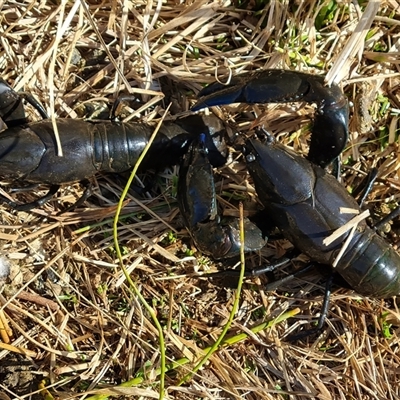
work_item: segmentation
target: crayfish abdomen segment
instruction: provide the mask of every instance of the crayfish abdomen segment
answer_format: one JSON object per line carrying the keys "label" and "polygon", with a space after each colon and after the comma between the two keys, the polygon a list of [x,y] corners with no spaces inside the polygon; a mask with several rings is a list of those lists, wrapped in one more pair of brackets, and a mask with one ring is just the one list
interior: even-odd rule
{"label": "crayfish abdomen segment", "polygon": [[367,227],[363,232],[357,231],[351,242],[351,251],[347,251],[339,261],[336,269],[351,286],[357,292],[363,295],[379,298],[386,298],[400,294],[400,258],[396,251],[382,238],[376,234],[373,230]]}

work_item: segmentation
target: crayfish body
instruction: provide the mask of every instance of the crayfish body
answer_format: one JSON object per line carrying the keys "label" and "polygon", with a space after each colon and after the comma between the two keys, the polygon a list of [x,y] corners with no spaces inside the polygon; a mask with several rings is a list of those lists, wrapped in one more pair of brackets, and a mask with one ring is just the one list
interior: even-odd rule
{"label": "crayfish body", "polygon": [[[290,152],[281,145],[270,142],[265,144],[255,140],[248,140],[244,148],[247,167],[254,183],[257,194],[271,219],[281,232],[294,246],[315,261],[325,265],[332,265],[348,234],[343,236],[328,246],[323,245],[323,240],[351,219],[351,215],[341,213],[340,208],[345,207],[360,211],[360,207],[343,186],[323,169],[339,156],[343,150],[348,137],[348,102],[340,88],[335,85],[329,88],[324,85],[323,77],[288,71],[266,70],[254,73],[242,75],[232,79],[228,85],[213,83],[202,90],[193,110],[236,102],[254,103],[299,101],[316,102],[318,106],[313,126],[309,153],[306,159]],[[343,255],[339,260],[335,269],[348,283],[357,292],[366,296],[385,298],[400,294],[400,257],[390,245],[363,222],[361,222]]]}
{"label": "crayfish body", "polygon": [[[322,241],[353,218],[354,214],[341,213],[341,208],[347,208],[361,212],[359,205],[343,186],[335,178],[320,167],[311,163],[299,155],[290,152],[280,144],[268,142],[264,144],[254,140],[248,140],[245,146],[245,155],[247,167],[252,178],[259,198],[274,223],[291,243],[314,261],[326,265],[333,264],[347,236],[340,237],[327,247]],[[388,243],[362,221],[355,231],[343,255],[339,258],[335,269],[357,293],[367,296],[382,298],[390,297],[400,293],[400,256]],[[284,181],[277,179],[277,176],[286,176]]]}
{"label": "crayfish body", "polygon": [[[0,198],[14,209],[27,211],[44,204],[56,193],[62,184],[73,182],[84,182],[98,173],[120,173],[133,168],[154,131],[153,126],[135,122],[122,123],[114,121],[77,120],[62,118],[56,120],[58,132],[64,155],[63,157],[58,156],[55,135],[52,122],[48,118],[38,122],[27,122],[22,100],[24,98],[34,106],[42,116],[47,117],[43,107],[31,97],[21,97],[4,81],[0,79],[0,116],[10,127],[0,133],[0,178],[9,182],[49,184],[50,188],[48,194],[32,203],[18,204],[2,196]],[[185,153],[192,153],[191,143],[201,134],[202,138],[203,153],[208,155],[198,158],[203,172],[200,180],[187,182],[188,190],[193,190],[194,181],[198,207],[190,208],[191,201],[183,198],[188,194],[182,178],[178,195],[179,204],[189,205],[182,210],[185,221],[195,221],[195,225],[190,225],[192,235],[201,250],[215,258],[233,257],[239,254],[240,246],[238,221],[231,220],[227,223],[220,221],[217,214],[214,183],[212,173],[212,166],[217,167],[225,163],[226,159],[225,131],[221,120],[214,116],[192,115],[174,122],[165,122],[160,128],[157,135],[140,166],[142,170],[163,168],[170,165],[179,164]],[[265,243],[260,230],[247,220],[247,251],[259,250]]]}

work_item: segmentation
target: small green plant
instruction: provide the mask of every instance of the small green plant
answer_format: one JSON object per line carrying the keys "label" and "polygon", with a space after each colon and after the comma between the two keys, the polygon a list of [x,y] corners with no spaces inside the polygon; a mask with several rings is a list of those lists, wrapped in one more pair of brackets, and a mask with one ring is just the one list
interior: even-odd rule
{"label": "small green plant", "polygon": [[193,257],[194,255],[194,251],[192,249],[186,248],[186,250],[184,252],[185,256],[189,257]]}
{"label": "small green plant", "polygon": [[387,321],[387,318],[389,314],[389,312],[384,312],[379,316],[378,321],[381,327],[382,331],[383,337],[387,339],[391,339],[392,335],[391,330],[392,324]]}
{"label": "small green plant", "polygon": [[104,296],[107,291],[108,287],[106,283],[102,283],[97,286],[97,292],[100,296]]}
{"label": "small green plant", "polygon": [[162,244],[166,246],[174,244],[177,242],[177,236],[174,232],[170,231],[171,232],[168,232],[167,236],[162,240]]}
{"label": "small green plant", "polygon": [[64,294],[58,297],[59,299],[60,300],[67,303],[72,303],[73,305],[77,305],[79,302],[77,297],[73,294]]}
{"label": "small green plant", "polygon": [[386,114],[390,106],[390,102],[388,97],[385,96],[380,94],[380,95],[377,96],[377,103],[380,105],[379,110],[379,115],[382,117]]}
{"label": "small green plant", "polygon": [[318,15],[315,20],[315,26],[317,30],[319,30],[325,26],[329,24],[328,23],[332,21],[334,17],[338,6],[336,1],[332,0],[333,1],[329,1],[326,5],[322,7]]}

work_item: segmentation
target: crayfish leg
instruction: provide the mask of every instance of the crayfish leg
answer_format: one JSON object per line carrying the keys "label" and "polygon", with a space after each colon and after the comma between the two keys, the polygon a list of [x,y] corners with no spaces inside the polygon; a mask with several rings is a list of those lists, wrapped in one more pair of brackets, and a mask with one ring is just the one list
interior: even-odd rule
{"label": "crayfish leg", "polygon": [[[0,194],[0,201],[1,201],[17,211],[29,211],[35,208],[41,207],[53,197],[57,192],[60,188],[60,185],[52,185],[49,190],[47,194],[40,198],[30,203],[20,204],[8,199]],[[67,208],[59,212],[57,215],[72,211],[76,208],[81,206],[93,193],[93,186],[89,180],[85,180],[79,183],[86,187],[82,195],[77,201]]]}
{"label": "crayfish leg", "polygon": [[357,201],[358,201],[360,208],[362,207],[365,200],[368,195],[371,191],[374,184],[377,178],[378,170],[377,168],[372,168],[368,174],[363,180],[359,186],[354,190],[352,194],[354,198],[360,197]]}
{"label": "crayfish leg", "polygon": [[79,199],[74,203],[70,206],[64,210],[62,210],[56,215],[64,214],[62,213],[70,212],[81,206],[93,193],[93,186],[91,182],[86,179],[80,182],[80,184],[85,187],[85,189],[83,193]]}
{"label": "crayfish leg", "polygon": [[41,207],[42,206],[48,201],[56,194],[60,187],[60,185],[52,185],[46,195],[32,202],[24,204],[19,204],[15,202],[10,200],[4,196],[0,195],[0,200],[2,201],[12,208],[18,211],[29,211],[35,208]]}
{"label": "crayfish leg", "polygon": [[[283,256],[270,264],[260,267],[255,268],[251,270],[245,270],[244,275],[246,277],[253,277],[262,275],[276,270],[291,261],[291,258]],[[230,269],[225,270],[207,274],[207,278],[224,278],[228,277],[239,278],[240,274],[240,270]],[[279,281],[279,285],[280,283],[283,281]]]}
{"label": "crayfish leg", "polygon": [[36,110],[37,110],[40,115],[43,119],[49,119],[49,116],[46,111],[43,105],[33,96],[29,93],[23,92],[18,92],[19,95]]}
{"label": "crayfish leg", "polygon": [[294,342],[305,338],[312,335],[319,333],[322,329],[325,323],[329,308],[330,299],[335,273],[331,272],[326,282],[325,289],[324,297],[319,318],[318,317],[317,327],[303,331],[299,333],[288,336],[287,339],[290,342]]}

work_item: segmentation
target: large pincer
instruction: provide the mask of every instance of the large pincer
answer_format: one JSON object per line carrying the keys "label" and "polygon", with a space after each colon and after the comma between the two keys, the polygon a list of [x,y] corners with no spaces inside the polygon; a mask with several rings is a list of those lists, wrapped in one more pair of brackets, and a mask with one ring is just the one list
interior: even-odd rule
{"label": "large pincer", "polygon": [[[215,259],[220,259],[240,255],[240,232],[238,218],[221,218],[218,213],[215,185],[212,166],[208,158],[203,135],[198,138],[191,145],[180,168],[178,188],[178,204],[186,226],[199,250],[203,253],[209,255]],[[246,218],[244,224],[244,252],[260,250],[265,244],[261,231]]]}
{"label": "large pincer", "polygon": [[349,111],[347,99],[340,88],[334,84],[330,87],[325,85],[323,76],[313,75],[296,71],[272,69],[259,71],[245,74],[234,77],[226,85],[215,82],[204,88],[198,95],[198,102],[191,108],[194,112],[206,107],[242,102],[251,104],[256,103],[283,103],[304,101],[318,104],[313,126],[308,160],[324,168],[340,155],[346,144],[348,137],[348,127]]}

